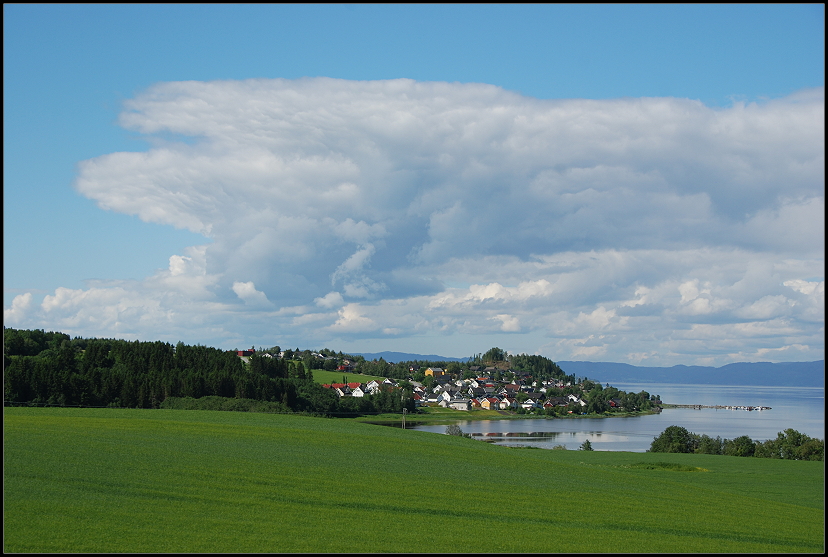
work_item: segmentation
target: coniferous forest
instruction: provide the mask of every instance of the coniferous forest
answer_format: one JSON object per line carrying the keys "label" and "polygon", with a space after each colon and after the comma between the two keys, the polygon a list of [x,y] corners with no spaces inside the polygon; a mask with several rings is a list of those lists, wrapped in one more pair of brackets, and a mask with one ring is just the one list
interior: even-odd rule
{"label": "coniferous forest", "polygon": [[200,399],[211,397],[268,402],[270,411],[302,412],[326,415],[351,415],[359,413],[401,412],[404,407],[413,412],[414,404],[411,391],[380,392],[369,398],[340,400],[336,394],[313,381],[312,371],[300,361],[289,361],[255,353],[246,364],[236,353],[205,346],[127,340],[71,338],[67,334],[40,330],[18,330],[4,327],[4,401],[8,404],[22,404],[97,407],[158,408],[174,403],[180,407],[182,399]]}

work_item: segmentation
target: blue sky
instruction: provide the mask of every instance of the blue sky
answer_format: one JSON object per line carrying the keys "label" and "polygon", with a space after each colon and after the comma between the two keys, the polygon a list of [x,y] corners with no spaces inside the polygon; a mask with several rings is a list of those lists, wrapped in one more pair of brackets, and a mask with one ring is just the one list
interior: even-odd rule
{"label": "blue sky", "polygon": [[464,356],[495,346],[565,360],[602,360],[654,365],[824,359],[824,7],[820,5],[502,6],[4,5],[4,10],[4,321],[7,326],[60,330],[74,335],[167,340],[226,347],[281,345],[371,352],[389,350]]}

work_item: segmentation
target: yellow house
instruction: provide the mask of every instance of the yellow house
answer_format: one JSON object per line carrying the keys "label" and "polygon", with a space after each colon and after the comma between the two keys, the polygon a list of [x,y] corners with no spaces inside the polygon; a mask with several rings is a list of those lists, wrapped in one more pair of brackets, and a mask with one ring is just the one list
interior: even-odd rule
{"label": "yellow house", "polygon": [[494,410],[498,409],[500,401],[496,398],[488,397],[481,400],[481,407],[485,409]]}
{"label": "yellow house", "polygon": [[425,375],[427,376],[431,375],[429,376],[439,377],[445,375],[445,371],[441,368],[438,367],[434,368],[429,367],[425,371]]}

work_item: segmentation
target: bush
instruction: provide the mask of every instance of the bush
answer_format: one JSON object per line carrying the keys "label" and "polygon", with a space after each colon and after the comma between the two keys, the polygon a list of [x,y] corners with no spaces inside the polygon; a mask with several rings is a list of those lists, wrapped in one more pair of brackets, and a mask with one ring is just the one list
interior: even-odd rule
{"label": "bush", "polygon": [[824,461],[824,441],[817,439],[810,439],[803,443],[798,452],[798,459],[803,460]]}
{"label": "bush", "polygon": [[706,435],[702,435],[699,439],[699,443],[696,452],[703,454],[712,454],[719,455],[723,454],[723,449],[724,443],[721,437],[712,438]]}
{"label": "bush", "polygon": [[739,456],[748,457],[754,455],[756,445],[750,437],[746,436],[741,436],[731,440],[725,440],[724,443],[722,454],[730,456]]}
{"label": "bush", "polygon": [[686,429],[682,427],[673,425],[668,427],[657,437],[655,437],[648,452],[673,453],[693,453],[694,443],[693,435]]}
{"label": "bush", "polygon": [[447,435],[458,436],[462,437],[471,438],[471,435],[463,432],[459,426],[455,424],[447,425],[445,432]]}
{"label": "bush", "polygon": [[771,458],[795,460],[824,460],[824,441],[812,438],[788,427],[784,432],[779,432],[776,439],[772,439],[756,444],[754,456],[766,458]]}
{"label": "bush", "polygon": [[747,436],[741,436],[731,440],[711,437],[692,433],[679,426],[668,426],[653,442],[648,452],[721,454],[729,456],[735,456],[799,460],[824,461],[824,441],[811,438],[807,435],[790,428],[778,433],[777,438],[761,442],[755,442]]}

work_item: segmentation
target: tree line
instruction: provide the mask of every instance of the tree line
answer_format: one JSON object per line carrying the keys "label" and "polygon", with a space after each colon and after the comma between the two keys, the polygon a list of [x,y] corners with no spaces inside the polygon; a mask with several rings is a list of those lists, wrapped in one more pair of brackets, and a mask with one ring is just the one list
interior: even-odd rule
{"label": "tree line", "polygon": [[719,437],[713,438],[705,434],[701,435],[690,432],[685,428],[673,425],[668,427],[653,440],[649,452],[672,453],[690,453],[799,460],[824,460],[824,441],[812,438],[807,435],[790,428],[778,433],[776,438],[761,442],[752,440],[749,436],[741,436],[731,440]]}
{"label": "tree line", "polygon": [[566,382],[576,383],[576,377],[565,373],[555,362],[543,356],[537,355],[520,354],[514,355],[498,347],[494,347],[481,354],[476,354],[467,360],[469,366],[497,366],[500,362],[507,363],[510,368],[518,372],[529,375],[536,380],[547,380],[554,379]]}
{"label": "tree line", "polygon": [[328,415],[344,415],[359,413],[400,412],[403,407],[414,411],[413,392],[404,390],[393,394],[384,391],[357,403],[340,399],[335,393],[313,381],[312,371],[301,361],[289,361],[260,353],[251,356],[247,365],[236,353],[205,346],[143,341],[71,337],[63,333],[38,330],[18,330],[4,327],[4,400],[6,404],[73,406],[100,406],[142,408],[160,408],[165,401],[211,397],[270,402],[268,408]]}
{"label": "tree line", "polygon": [[[585,409],[575,403],[545,410],[545,414],[598,413],[613,411],[646,411],[659,405],[658,397],[645,392],[629,393],[588,381],[577,385],[575,376],[568,375],[553,361],[538,355],[511,355],[496,347],[463,363],[420,361],[389,363],[382,359],[372,361],[326,349],[316,353],[306,350],[282,350],[277,346],[256,351],[245,363],[236,353],[205,346],[126,340],[71,337],[64,333],[39,330],[18,330],[4,327],[4,400],[10,404],[131,407],[140,408],[179,407],[185,402],[192,408],[201,407],[208,402],[192,402],[209,396],[237,401],[209,404],[229,408],[252,407],[335,415],[414,411],[413,386],[402,380],[399,389],[384,388],[379,393],[364,397],[341,397],[313,381],[313,369],[333,369],[345,359],[350,360],[353,372],[402,379],[412,377],[430,387],[435,377],[423,375],[426,367],[443,367],[451,376],[469,378],[478,376],[472,365],[487,366],[501,364],[494,372],[496,381],[522,377],[537,381],[555,379],[570,384],[546,395],[563,396],[574,394],[584,397],[589,404]],[[241,404],[240,400],[272,403],[268,405]],[[518,396],[524,399],[529,395],[521,391]]]}

